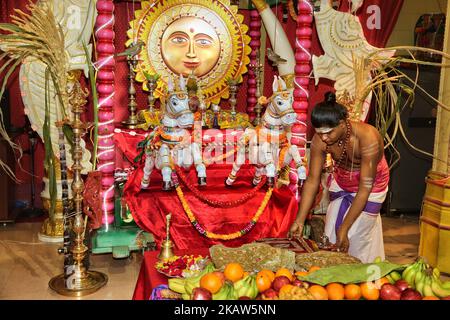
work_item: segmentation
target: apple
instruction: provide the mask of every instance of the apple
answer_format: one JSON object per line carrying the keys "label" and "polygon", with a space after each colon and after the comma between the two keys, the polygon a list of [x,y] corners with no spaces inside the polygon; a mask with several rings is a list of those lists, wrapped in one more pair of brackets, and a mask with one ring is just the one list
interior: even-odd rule
{"label": "apple", "polygon": [[212,295],[210,291],[206,289],[199,287],[195,288],[194,288],[192,292],[192,300],[212,300]]}
{"label": "apple", "polygon": [[309,285],[309,283],[301,280],[296,279],[294,280],[293,280],[291,284],[298,287],[308,289]]}
{"label": "apple", "polygon": [[397,280],[394,285],[402,292],[409,288],[411,288],[409,284],[406,280],[400,279],[401,280]]}
{"label": "apple", "polygon": [[251,300],[251,298],[247,296],[242,296],[237,299],[239,300]]}
{"label": "apple", "polygon": [[389,283],[385,283],[381,288],[380,293],[380,298],[383,300],[400,300],[401,298],[402,293],[400,289],[394,285],[393,285]]}
{"label": "apple", "polygon": [[264,297],[269,298],[274,298],[278,296],[278,292],[271,288],[268,288],[270,289],[265,290],[262,294]]}
{"label": "apple", "polygon": [[405,290],[404,290],[401,295],[401,300],[422,300],[422,295],[417,291],[413,289],[409,288]]}
{"label": "apple", "polygon": [[443,300],[450,300],[450,296],[446,296],[446,297],[440,299]]}
{"label": "apple", "polygon": [[274,290],[278,292],[284,285],[292,283],[288,277],[284,276],[278,276],[277,278],[276,276],[272,283],[272,287]]}

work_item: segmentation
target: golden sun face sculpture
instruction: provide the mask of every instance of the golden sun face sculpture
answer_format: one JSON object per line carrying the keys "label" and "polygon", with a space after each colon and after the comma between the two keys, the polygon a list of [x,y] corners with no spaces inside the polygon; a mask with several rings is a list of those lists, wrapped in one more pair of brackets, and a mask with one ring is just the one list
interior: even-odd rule
{"label": "golden sun face sculpture", "polygon": [[242,23],[244,18],[238,13],[238,7],[231,5],[229,0],[154,0],[141,2],[141,9],[135,12],[135,20],[131,21],[128,36],[127,47],[142,40],[145,45],[137,57],[139,61],[136,72],[136,80],[142,82],[146,91],[145,72],[149,74],[160,74],[158,85],[154,93],[157,98],[162,96],[169,77],[179,77],[181,73],[185,78],[193,74],[195,75],[207,105],[211,103],[218,104],[221,98],[229,98],[227,79],[236,79],[242,82],[242,74],[247,73],[247,66],[250,60],[248,56],[251,50],[249,46],[250,38],[247,34],[248,27]]}

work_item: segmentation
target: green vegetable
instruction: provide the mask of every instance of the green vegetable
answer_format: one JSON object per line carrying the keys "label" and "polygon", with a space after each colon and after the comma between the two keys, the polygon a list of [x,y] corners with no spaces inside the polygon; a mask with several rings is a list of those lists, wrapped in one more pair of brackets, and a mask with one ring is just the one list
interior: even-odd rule
{"label": "green vegetable", "polygon": [[305,276],[298,276],[299,280],[305,281],[321,285],[323,286],[329,283],[336,282],[344,284],[353,283],[358,283],[377,280],[385,276],[395,270],[403,270],[406,266],[396,264],[386,261],[385,262],[361,264],[345,264],[319,269]]}

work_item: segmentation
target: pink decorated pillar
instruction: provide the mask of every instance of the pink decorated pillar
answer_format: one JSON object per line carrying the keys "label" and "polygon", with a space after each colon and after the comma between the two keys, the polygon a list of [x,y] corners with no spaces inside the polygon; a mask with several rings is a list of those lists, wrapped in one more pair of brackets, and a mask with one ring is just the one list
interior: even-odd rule
{"label": "pink decorated pillar", "polygon": [[258,10],[255,9],[250,11],[250,16],[249,33],[251,40],[249,45],[252,50],[250,54],[250,68],[249,66],[247,85],[248,83],[247,107],[246,111],[249,116],[250,120],[253,121],[256,115],[254,109],[256,105],[257,101],[256,90],[257,92],[257,81],[254,67],[257,63],[257,55],[259,54],[261,31],[261,19]]}
{"label": "pink decorated pillar", "polygon": [[[309,0],[302,0],[298,2],[298,10],[296,34],[295,53],[295,57],[296,63],[295,67],[294,90],[294,99],[293,108],[297,114],[297,122],[292,128],[292,134],[291,143],[297,145],[300,151],[302,158],[306,153],[307,129],[307,121],[309,102],[309,92],[308,88],[310,79],[310,74],[312,69],[311,64],[311,43],[312,33],[313,11],[313,7]],[[294,184],[297,180],[297,174],[291,169],[290,181]]]}
{"label": "pink decorated pillar", "polygon": [[312,69],[311,64],[311,40],[312,34],[313,8],[309,0],[303,0],[298,2],[298,13],[296,33],[295,56],[296,64],[295,68],[294,91],[294,100],[293,107],[297,114],[297,122],[292,129],[292,138],[291,142],[299,147],[302,156],[305,155],[306,144],[307,124],[306,125],[309,103],[309,92],[308,88],[310,79],[310,74]]}
{"label": "pink decorated pillar", "polygon": [[106,231],[114,219],[114,181],[115,159],[115,146],[113,137],[114,131],[114,78],[115,64],[114,55],[115,51],[114,42],[115,35],[114,30],[114,4],[113,0],[98,0],[96,5],[98,13],[95,28],[95,34],[97,41],[97,59],[96,66],[98,71],[97,80],[97,88],[99,100],[98,109],[98,169],[102,174],[102,191],[101,195],[102,203],[103,217],[102,221]]}

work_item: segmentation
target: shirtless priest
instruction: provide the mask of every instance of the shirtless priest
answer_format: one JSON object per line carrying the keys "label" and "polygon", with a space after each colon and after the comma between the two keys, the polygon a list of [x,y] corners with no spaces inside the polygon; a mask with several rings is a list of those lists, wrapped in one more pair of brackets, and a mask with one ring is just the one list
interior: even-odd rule
{"label": "shirtless priest", "polygon": [[330,203],[326,214],[325,233],[338,250],[358,258],[364,263],[372,262],[377,257],[385,258],[380,210],[388,191],[389,175],[389,169],[384,154],[383,140],[377,129],[366,123],[349,121],[346,107],[336,103],[336,96],[329,91],[325,96],[325,101],[317,105],[312,111],[311,122],[315,130],[311,145],[310,172],[303,187],[299,209],[296,219],[290,229],[290,236],[299,237],[302,233],[305,220],[313,204],[321,179],[321,174],[327,152],[331,154],[334,161],[333,170],[329,184]]}

